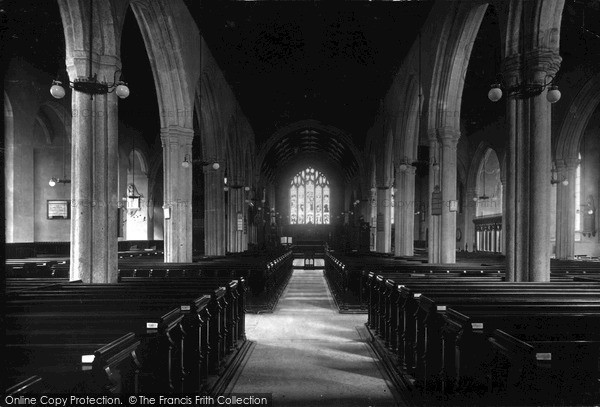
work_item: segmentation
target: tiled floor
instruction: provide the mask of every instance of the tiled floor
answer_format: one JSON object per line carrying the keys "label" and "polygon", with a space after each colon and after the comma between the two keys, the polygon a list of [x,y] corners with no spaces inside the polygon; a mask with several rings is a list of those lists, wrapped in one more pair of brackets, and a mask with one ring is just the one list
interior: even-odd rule
{"label": "tiled floor", "polygon": [[365,341],[366,333],[364,326],[366,315],[339,314],[334,305],[321,270],[301,270],[295,270],[274,314],[247,315],[246,326],[248,339],[255,342],[255,346],[237,381],[230,389],[231,393],[273,393],[274,406],[397,406],[396,398],[382,374],[372,351]]}

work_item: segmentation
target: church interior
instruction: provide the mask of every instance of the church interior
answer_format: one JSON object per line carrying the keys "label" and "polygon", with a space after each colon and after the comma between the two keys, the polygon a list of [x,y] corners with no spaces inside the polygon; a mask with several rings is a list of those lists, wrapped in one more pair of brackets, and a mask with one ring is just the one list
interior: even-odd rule
{"label": "church interior", "polygon": [[5,269],[3,276],[3,405],[22,404],[95,404],[331,406],[594,406],[600,405],[600,228],[596,202],[600,203],[600,0],[211,1],[185,0],[6,0],[0,3],[4,121],[2,186]]}

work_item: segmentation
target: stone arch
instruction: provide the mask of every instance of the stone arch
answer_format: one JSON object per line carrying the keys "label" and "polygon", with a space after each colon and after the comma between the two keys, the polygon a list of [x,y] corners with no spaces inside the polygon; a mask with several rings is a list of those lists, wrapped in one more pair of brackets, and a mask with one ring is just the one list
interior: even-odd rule
{"label": "stone arch", "polygon": [[133,164],[131,168],[135,170],[134,164],[140,164],[140,172],[148,176],[149,174],[149,169],[148,160],[144,151],[143,151],[138,147],[136,147],[128,153],[130,163]]}
{"label": "stone arch", "polygon": [[306,128],[310,128],[328,134],[337,138],[350,149],[359,167],[358,173],[363,175],[365,166],[361,154],[355,146],[350,137],[347,133],[334,126],[326,125],[314,119],[307,119],[293,123],[278,130],[263,145],[258,153],[254,168],[255,174],[260,174],[263,163],[267,154],[276,143],[291,133]]}
{"label": "stone arch", "polygon": [[[257,186],[257,183],[255,179],[254,168],[253,155],[250,143],[247,143],[246,147],[244,148],[245,152],[244,168],[246,181],[248,185],[252,185]],[[262,199],[262,192],[261,197]]]}
{"label": "stone arch", "polygon": [[14,145],[15,141],[14,132],[14,115],[13,108],[7,93],[3,91],[4,125],[4,146],[5,150],[4,159],[5,163],[4,167],[5,187],[5,206],[6,242],[10,243],[14,242],[14,193],[15,183],[14,174],[15,170],[14,161]]}
{"label": "stone arch", "polygon": [[384,159],[378,159],[377,174],[377,182],[378,186],[386,186],[391,187],[392,181],[394,177],[394,132],[393,130],[395,126],[391,123],[394,119],[391,115],[387,115],[387,120],[385,113],[381,125],[382,136],[381,134],[381,142],[377,143],[379,147],[377,156]]}
{"label": "stone arch", "polygon": [[490,143],[486,141],[483,141],[479,143],[470,163],[467,175],[466,182],[466,186],[467,190],[475,191],[477,187],[477,177],[480,166],[485,157],[489,150],[493,150],[495,153],[495,150]]}
{"label": "stone arch", "polygon": [[[411,73],[407,79],[401,97],[398,98],[400,103],[398,110],[399,114],[394,122],[394,159],[396,163],[406,162],[411,163],[416,160],[419,141],[420,117],[419,95],[422,95],[422,89],[420,86],[417,75]],[[423,98],[421,98],[421,109],[423,104]]]}
{"label": "stone arch", "polygon": [[447,129],[456,133],[460,128],[460,113],[462,97],[462,92],[471,53],[479,28],[489,4],[474,4],[470,2],[451,3],[440,3],[440,10],[445,16],[444,20],[437,32],[431,39],[434,45],[433,58],[428,64],[432,67],[430,73],[428,113],[428,129]]}
{"label": "stone arch", "polygon": [[[478,148],[476,153],[472,161],[469,173],[469,190],[477,193],[482,193],[486,196],[490,189],[487,185],[486,187],[484,182],[485,190],[481,191],[481,187],[479,183],[480,174],[485,161],[498,161],[498,170],[501,171],[501,160],[495,149],[487,143],[482,142]],[[502,199],[500,196],[499,201],[502,209]],[[473,197],[468,197],[469,199],[473,199]]]}
{"label": "stone arch", "polygon": [[[79,76],[89,76],[85,64],[77,64],[77,59],[88,60],[88,43],[90,27],[88,27],[89,17],[89,6],[90,2],[78,0],[58,0],[65,38],[67,68],[71,67],[69,74],[72,80]],[[119,17],[113,9],[109,1],[94,2],[93,19],[92,23],[94,28],[93,45],[95,51],[94,60],[102,64],[120,64],[118,56],[120,52],[120,24],[118,24]]]}
{"label": "stone arch", "polygon": [[[521,41],[523,36],[529,37],[528,44],[531,49],[551,50],[558,54],[560,35],[560,30],[564,0],[537,0],[534,2],[524,2],[520,0],[511,0],[508,2],[498,2],[497,6],[499,10],[504,10],[499,15],[501,24],[503,47],[503,57],[518,54],[520,53]],[[523,6],[530,3],[531,9],[526,11],[530,13],[528,21],[533,22],[530,24],[525,24],[525,30],[535,30],[533,35],[526,35],[531,33],[523,32],[521,20],[524,11]]]}
{"label": "stone arch", "polygon": [[[124,235],[127,240],[146,240],[150,239],[150,213],[154,211],[154,207],[150,204],[151,186],[149,178],[149,165],[145,150],[135,145],[132,149],[129,149],[127,156],[129,164],[126,175],[127,179],[126,185],[127,202],[131,201],[130,192],[135,196],[139,195],[139,209],[133,209],[127,208],[125,219],[125,231]],[[129,190],[132,185],[133,189]]]}
{"label": "stone arch", "polygon": [[40,109],[37,114],[35,118],[36,127],[40,128],[45,140],[46,144],[50,145],[54,142],[54,137],[53,127],[49,117],[43,109]]}
{"label": "stone arch", "polygon": [[221,143],[224,148],[224,154],[226,162],[226,169],[230,184],[237,184],[242,182],[241,177],[242,172],[239,161],[236,154],[234,140],[229,136],[229,132],[226,132],[225,140],[222,140]]}
{"label": "stone arch", "polygon": [[242,154],[241,146],[242,144],[240,134],[241,131],[239,123],[240,117],[231,113],[227,122],[227,128],[225,132],[227,143],[226,141],[227,151],[227,160],[229,175],[240,182],[245,182],[245,178],[244,158]]}
{"label": "stone arch", "polygon": [[198,84],[196,94],[195,108],[196,114],[199,120],[203,159],[208,159],[212,157],[221,158],[225,158],[225,153],[222,149],[219,140],[219,135],[223,127],[218,113],[219,109],[213,87],[207,73],[203,73]]}
{"label": "stone arch", "polygon": [[600,103],[600,72],[587,81],[572,100],[568,108],[564,119],[561,124],[556,144],[556,149],[555,156],[557,161],[560,160],[577,159],[581,142],[586,128],[593,114]]}
{"label": "stone arch", "polygon": [[[49,129],[58,130],[52,123],[57,121],[57,125],[61,127],[66,138],[69,143],[71,142],[72,117],[70,111],[65,108],[62,104],[55,101],[46,101],[41,104],[38,113],[38,118],[42,114],[45,118],[39,120],[45,121],[44,125],[48,128],[48,132],[52,131]],[[49,140],[50,144],[54,140]]]}
{"label": "stone arch", "polygon": [[189,68],[199,67],[200,59],[199,49],[200,39],[199,32],[186,32],[185,35],[194,35],[184,42],[180,27],[183,24],[176,24],[179,19],[174,16],[187,15],[194,28],[193,20],[182,1],[157,1],[137,0],[130,3],[142,34],[154,76],[159,107],[161,128],[167,128],[173,126],[186,129],[193,129],[193,123],[194,89],[192,77],[199,71]]}

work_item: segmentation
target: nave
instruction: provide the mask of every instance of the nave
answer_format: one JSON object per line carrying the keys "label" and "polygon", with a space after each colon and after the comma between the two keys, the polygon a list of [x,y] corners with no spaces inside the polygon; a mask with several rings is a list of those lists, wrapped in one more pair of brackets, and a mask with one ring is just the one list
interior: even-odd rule
{"label": "nave", "polygon": [[403,405],[396,392],[382,373],[382,368],[367,341],[367,334],[364,325],[366,319],[364,314],[338,314],[322,270],[296,269],[274,312],[270,314],[246,315],[247,338],[254,342],[254,347],[240,375],[228,390],[234,393],[273,393],[273,404],[279,406],[388,406]]}

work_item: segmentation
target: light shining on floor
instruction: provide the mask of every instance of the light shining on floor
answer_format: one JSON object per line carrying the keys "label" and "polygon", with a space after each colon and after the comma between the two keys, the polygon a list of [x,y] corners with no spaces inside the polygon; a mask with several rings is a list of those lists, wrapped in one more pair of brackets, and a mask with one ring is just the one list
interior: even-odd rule
{"label": "light shining on floor", "polygon": [[393,406],[397,405],[391,389],[383,375],[372,351],[366,341],[365,323],[366,314],[339,314],[334,304],[323,275],[323,270],[301,270],[295,270],[274,314],[246,315],[247,338],[256,344],[240,375],[228,391],[235,393],[273,393],[274,406]]}

